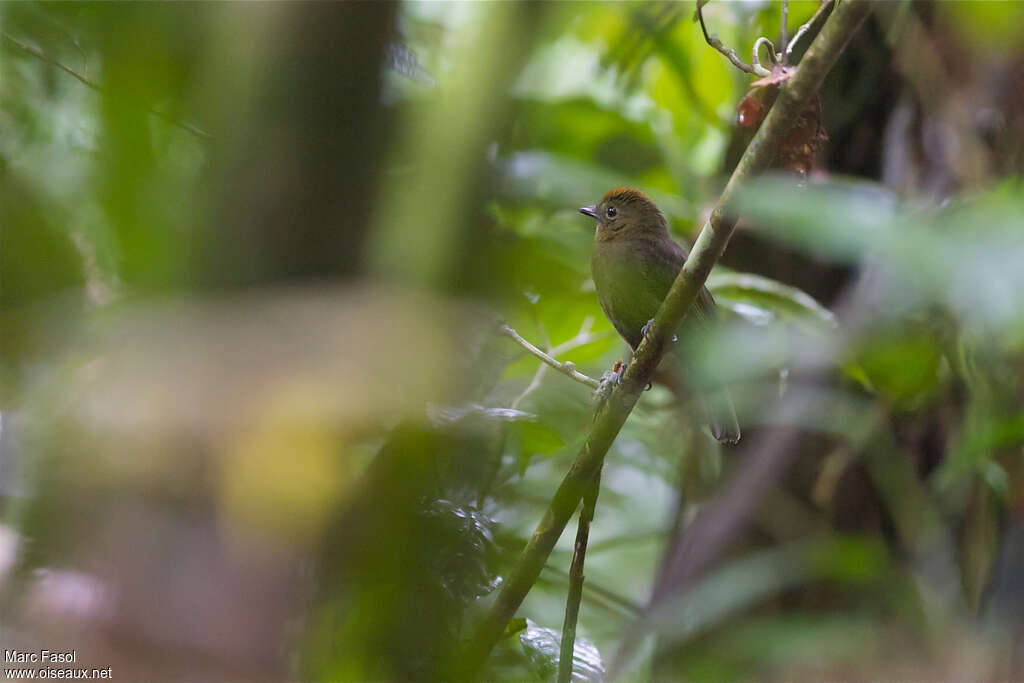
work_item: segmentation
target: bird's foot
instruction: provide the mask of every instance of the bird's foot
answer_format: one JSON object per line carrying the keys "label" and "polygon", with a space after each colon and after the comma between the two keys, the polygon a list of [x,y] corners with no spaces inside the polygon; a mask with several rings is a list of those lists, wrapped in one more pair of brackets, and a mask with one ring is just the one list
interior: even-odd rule
{"label": "bird's foot", "polygon": [[627,365],[622,360],[618,360],[611,370],[605,372],[602,376],[599,385],[594,392],[594,396],[600,407],[606,401],[614,387],[620,384]]}
{"label": "bird's foot", "polygon": [[[652,319],[648,320],[646,324],[641,328],[641,333],[644,338],[646,338],[653,325],[655,321],[653,317]],[[678,342],[678,336],[673,334],[672,341],[674,343]]]}
{"label": "bird's foot", "polygon": [[614,379],[615,385],[621,384],[622,379],[628,366],[628,362],[623,362],[622,360],[618,360],[611,370],[611,373]]}

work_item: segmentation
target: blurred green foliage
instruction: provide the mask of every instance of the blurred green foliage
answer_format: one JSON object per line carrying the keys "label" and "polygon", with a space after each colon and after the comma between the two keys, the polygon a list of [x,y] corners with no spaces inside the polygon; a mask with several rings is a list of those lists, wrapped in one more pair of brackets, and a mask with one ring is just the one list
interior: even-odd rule
{"label": "blurred green foliage", "polygon": [[[50,4],[0,5],[0,523],[20,540],[16,552],[0,543],[0,619],[15,644],[72,644],[129,678],[448,679],[471,624],[486,609],[586,436],[595,410],[590,389],[544,366],[497,331],[497,320],[595,379],[629,353],[599,309],[588,267],[593,224],[575,211],[619,184],[643,188],[660,205],[681,242],[694,238],[747,136],[733,121],[750,80],[704,43],[689,3]],[[1024,203],[1018,164],[1024,147],[1019,8],[1011,3],[894,3],[857,36],[822,93],[832,142],[808,180],[769,175],[743,193],[743,225],[708,285],[722,309],[722,329],[692,345],[693,376],[728,378],[745,432],[743,451],[723,453],[660,386],[645,394],[607,456],[588,557],[573,680],[600,680],[609,672],[656,679],[1009,678],[1020,675],[1024,398]],[[483,680],[553,679],[573,540],[566,533],[481,676]],[[738,499],[746,506],[715,557],[680,593],[662,594],[672,550],[701,519],[725,519]],[[709,3],[708,28],[745,58],[758,36],[778,37],[780,2]],[[914,21],[946,79],[922,85],[895,55]],[[732,486],[774,448],[788,465],[759,478],[752,494]],[[963,184],[956,149],[984,154],[982,180]],[[789,37],[819,3],[789,2]],[[47,570],[70,592],[48,591],[35,569]]]}

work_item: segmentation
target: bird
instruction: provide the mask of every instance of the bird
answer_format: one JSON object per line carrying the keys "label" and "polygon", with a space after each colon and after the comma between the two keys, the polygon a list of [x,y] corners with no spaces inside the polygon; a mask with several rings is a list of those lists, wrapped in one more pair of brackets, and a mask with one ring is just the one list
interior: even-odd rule
{"label": "bird", "polygon": [[[688,252],[670,236],[665,216],[653,201],[641,191],[626,187],[617,187],[607,192],[598,204],[580,208],[579,212],[596,220],[595,240],[591,256],[591,271],[599,303],[605,315],[625,342],[635,351],[687,258]],[[713,437],[722,443],[736,444],[742,433],[727,387],[722,383],[699,396]],[[681,345],[664,356],[656,373],[657,381],[665,383],[678,395],[683,392],[686,364]],[[714,326],[717,320],[717,310],[713,297],[706,287],[702,287],[687,324],[698,327]]]}

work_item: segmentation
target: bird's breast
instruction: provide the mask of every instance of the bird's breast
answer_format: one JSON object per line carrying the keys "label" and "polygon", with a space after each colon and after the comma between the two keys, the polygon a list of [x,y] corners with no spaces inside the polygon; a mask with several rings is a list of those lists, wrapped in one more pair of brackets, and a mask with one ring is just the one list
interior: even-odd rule
{"label": "bird's breast", "polygon": [[600,304],[605,314],[622,337],[634,348],[639,344],[643,327],[657,312],[678,269],[669,264],[661,265],[662,259],[652,258],[652,246],[640,240],[611,240],[596,242],[592,256],[592,274]]}

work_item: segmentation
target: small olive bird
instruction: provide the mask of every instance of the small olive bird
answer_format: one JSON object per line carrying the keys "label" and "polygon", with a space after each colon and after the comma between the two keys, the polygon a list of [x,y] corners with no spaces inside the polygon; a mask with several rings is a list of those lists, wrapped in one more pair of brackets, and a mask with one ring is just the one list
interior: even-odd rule
{"label": "small olive bird", "polygon": [[[597,205],[579,208],[580,213],[596,219],[595,241],[591,261],[591,270],[601,308],[614,327],[634,351],[643,338],[646,326],[654,317],[687,258],[687,251],[670,237],[666,218],[651,199],[637,189],[615,188],[608,192]],[[721,442],[732,444],[740,440],[740,428],[728,390],[722,385],[714,389],[709,396],[700,397],[713,436]],[[677,395],[681,393],[684,367],[681,350],[666,353],[657,371],[658,380],[667,384]],[[693,325],[712,325],[717,316],[714,300],[707,288],[702,288],[689,318]]]}

